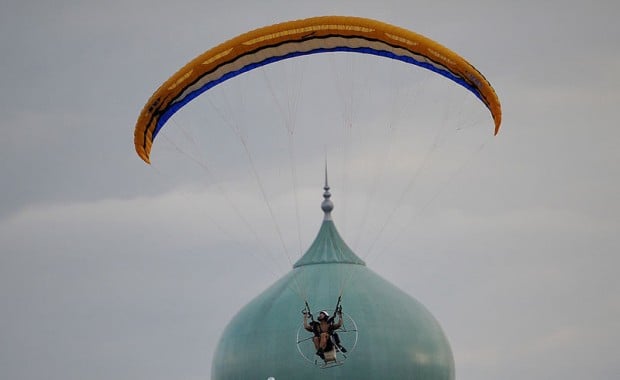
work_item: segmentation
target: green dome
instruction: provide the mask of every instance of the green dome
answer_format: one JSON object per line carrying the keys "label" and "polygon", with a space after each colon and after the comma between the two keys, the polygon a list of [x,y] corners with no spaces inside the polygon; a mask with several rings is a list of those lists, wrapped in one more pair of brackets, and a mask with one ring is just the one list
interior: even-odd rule
{"label": "green dome", "polygon": [[[365,263],[353,253],[340,237],[330,216],[332,205],[324,203],[325,219],[314,242],[306,253],[294,266],[293,270],[275,283],[238,312],[223,332],[214,355],[211,380],[284,379],[395,379],[454,380],[454,362],[449,344],[437,321],[423,305],[366,267]],[[306,299],[314,314],[324,309],[332,313],[341,292],[345,324],[349,331],[357,327],[357,338],[342,332],[344,346],[349,350],[345,355],[338,353],[342,365],[324,369],[307,360],[298,345],[305,344],[312,348],[311,340],[298,344],[298,332],[307,337],[302,327],[302,311]],[[317,357],[311,354],[305,355],[314,361]]]}

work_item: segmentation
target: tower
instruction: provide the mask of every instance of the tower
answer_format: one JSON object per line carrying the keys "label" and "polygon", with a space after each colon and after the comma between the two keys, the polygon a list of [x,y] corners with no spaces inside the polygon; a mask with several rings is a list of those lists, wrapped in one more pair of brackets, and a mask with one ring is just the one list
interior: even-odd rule
{"label": "tower", "polygon": [[[334,207],[326,178],[321,207],[324,213],[323,222],[315,239],[307,251],[294,265],[292,270],[249,303],[229,322],[218,343],[212,366],[212,380],[283,379],[374,379],[454,380],[454,362],[449,344],[439,324],[423,305],[369,269],[366,265],[346,244],[340,236],[330,214]],[[345,326],[342,333],[346,353],[337,353],[339,365],[324,368],[324,362],[314,354],[311,339],[302,327],[302,310],[306,302],[316,316],[319,310],[333,311],[341,295]]]}

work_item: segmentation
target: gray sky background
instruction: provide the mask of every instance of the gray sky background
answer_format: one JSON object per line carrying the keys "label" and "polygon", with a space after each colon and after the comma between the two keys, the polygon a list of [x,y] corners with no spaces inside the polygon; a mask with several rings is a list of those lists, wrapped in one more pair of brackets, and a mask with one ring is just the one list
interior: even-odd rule
{"label": "gray sky background", "polygon": [[[620,338],[620,281],[617,277],[618,257],[620,154],[616,112],[620,99],[620,31],[617,25],[619,2],[529,1],[516,2],[344,1],[221,1],[27,1],[5,0],[0,6],[0,175],[3,190],[0,205],[0,379],[209,379],[212,354],[223,327],[236,311],[287,271],[319,229],[324,149],[330,156],[336,223],[344,237],[372,268],[426,305],[441,323],[453,348],[458,379],[611,379],[620,376],[617,342]],[[279,66],[237,79],[171,121],[154,146],[152,167],[144,164],[133,151],[133,127],[142,106],[161,82],[198,53],[244,31],[281,21],[327,14],[355,15],[379,19],[420,32],[463,54],[491,80],[503,103],[504,121],[499,137],[491,138],[491,117],[466,91],[438,78],[406,73],[392,63],[386,75],[381,64],[362,58],[336,63],[327,59],[281,65],[286,81],[278,75]],[[297,111],[277,115],[261,102],[287,99],[278,90],[296,82],[295,75],[305,76]],[[336,78],[346,83],[350,63],[362,81],[343,94],[323,91],[319,76],[333,67],[346,67]],[[213,109],[222,110],[247,140],[265,195],[261,192],[239,139]],[[392,92],[417,106],[401,105],[397,113],[386,103],[369,106],[351,93],[372,102]],[[282,122],[293,115],[298,126],[291,154]],[[371,125],[386,125],[397,114],[394,132],[379,134]],[[326,145],[325,136],[333,134],[343,145]],[[349,136],[341,126],[343,118],[354,123]],[[414,122],[429,129],[401,128]],[[435,120],[446,134],[432,132]],[[345,111],[349,101],[356,103],[354,113]]]}

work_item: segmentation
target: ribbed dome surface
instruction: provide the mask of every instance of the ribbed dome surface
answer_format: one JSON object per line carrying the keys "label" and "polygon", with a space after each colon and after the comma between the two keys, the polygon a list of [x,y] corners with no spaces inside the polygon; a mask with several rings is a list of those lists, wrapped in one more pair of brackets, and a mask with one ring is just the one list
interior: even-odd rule
{"label": "ribbed dome surface", "polygon": [[[454,380],[454,365],[450,346],[437,321],[423,305],[367,268],[362,260],[354,254],[341,238],[330,218],[325,219],[314,242],[308,251],[295,265],[293,270],[266,290],[247,305],[233,318],[223,333],[213,359],[212,380],[283,379],[374,379]],[[356,348],[349,351],[342,365],[324,370],[305,359],[297,349],[297,334],[302,322],[301,310],[304,306],[304,294],[315,315],[321,309],[333,310],[341,290],[343,311],[355,321],[358,331]]]}

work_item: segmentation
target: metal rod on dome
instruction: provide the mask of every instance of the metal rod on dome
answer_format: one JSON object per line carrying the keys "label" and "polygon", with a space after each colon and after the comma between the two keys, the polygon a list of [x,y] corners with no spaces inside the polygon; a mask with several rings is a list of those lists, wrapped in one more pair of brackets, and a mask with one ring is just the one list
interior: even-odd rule
{"label": "metal rod on dome", "polygon": [[329,189],[328,180],[328,170],[327,159],[327,155],[325,158],[325,187],[327,191]]}
{"label": "metal rod on dome", "polygon": [[321,205],[321,209],[325,212],[324,220],[331,220],[331,212],[334,207],[333,202],[330,200],[331,194],[329,191],[330,189],[328,182],[327,165],[327,158],[325,161],[325,180],[324,191],[323,195],[324,199]]}

